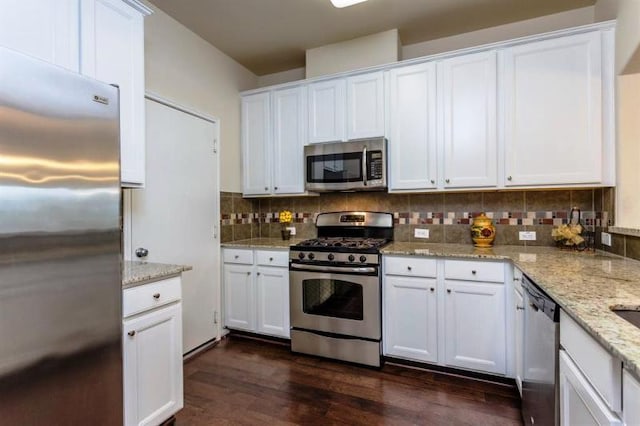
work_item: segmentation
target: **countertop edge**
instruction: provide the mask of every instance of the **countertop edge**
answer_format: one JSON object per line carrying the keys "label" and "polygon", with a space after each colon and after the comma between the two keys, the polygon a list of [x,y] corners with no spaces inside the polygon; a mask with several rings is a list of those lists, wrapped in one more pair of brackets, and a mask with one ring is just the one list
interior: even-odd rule
{"label": "countertop edge", "polygon": [[174,277],[179,275],[186,271],[190,271],[194,268],[189,265],[184,265],[166,264],[149,262],[125,261],[123,265],[123,271],[122,286],[123,290],[152,282]]}

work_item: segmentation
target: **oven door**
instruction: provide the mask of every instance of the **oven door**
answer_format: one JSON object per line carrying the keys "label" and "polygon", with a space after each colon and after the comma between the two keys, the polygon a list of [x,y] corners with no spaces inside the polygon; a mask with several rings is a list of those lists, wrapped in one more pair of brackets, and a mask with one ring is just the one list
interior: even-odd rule
{"label": "oven door", "polygon": [[375,275],[351,274],[347,270],[364,268],[332,267],[340,270],[344,269],[346,273],[336,272],[322,272],[298,270],[290,270],[290,319],[292,327],[312,331],[338,334],[376,340],[381,340],[381,286],[377,267],[365,268],[374,271]]}

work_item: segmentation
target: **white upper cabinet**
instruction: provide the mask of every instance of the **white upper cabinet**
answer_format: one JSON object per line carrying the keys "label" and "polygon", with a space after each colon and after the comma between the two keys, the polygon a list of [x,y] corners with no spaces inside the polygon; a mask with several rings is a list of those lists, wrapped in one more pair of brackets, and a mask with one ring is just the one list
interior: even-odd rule
{"label": "white upper cabinet", "polygon": [[81,0],[81,73],[111,84],[116,84],[120,89],[121,179],[123,186],[144,187],[145,179],[145,115],[144,94],[145,90],[144,77],[144,16],[150,13],[149,9],[137,2],[117,0]]}
{"label": "white upper cabinet", "polygon": [[384,136],[384,86],[383,71],[378,72],[353,76],[347,78],[347,139],[355,139]]}
{"label": "white upper cabinet", "polygon": [[505,186],[579,184],[597,184],[603,181],[603,73],[601,49],[601,31],[590,32],[514,46],[503,50],[504,133],[505,137]]}
{"label": "white upper cabinet", "polygon": [[241,125],[243,158],[243,194],[247,196],[255,196],[277,194],[304,194],[304,169],[303,146],[306,135],[306,91],[304,87],[299,86],[243,96]]}
{"label": "white upper cabinet", "polygon": [[309,131],[308,142],[313,143],[344,140],[346,135],[345,126],[345,111],[346,83],[345,79],[337,79],[333,80],[325,81],[314,83],[308,85],[308,115],[309,119],[308,126]]}
{"label": "white upper cabinet", "polygon": [[392,190],[435,189],[437,184],[436,137],[436,67],[434,62],[391,69],[389,73],[389,114],[390,131],[389,138],[389,169],[390,179],[389,188]]}
{"label": "white upper cabinet", "polygon": [[308,143],[316,143],[373,137],[384,136],[384,111],[385,107],[384,88],[384,76],[382,71],[374,72],[312,83],[308,85],[308,126],[309,130]]}
{"label": "white upper cabinet", "polygon": [[464,55],[444,60],[438,64],[439,112],[440,116],[443,159],[444,164],[442,176],[444,188],[479,187],[491,187],[497,185],[497,90],[496,51],[489,51]]}
{"label": "white upper cabinet", "polygon": [[242,115],[241,124],[243,159],[243,194],[248,195],[265,195],[271,193],[271,172],[270,149],[272,144],[271,123],[271,104],[269,91],[242,97]]}
{"label": "white upper cabinet", "polygon": [[0,45],[16,50],[76,72],[79,72],[79,0],[0,0]]}
{"label": "white upper cabinet", "polygon": [[[273,91],[273,120],[274,126],[273,133],[273,192],[277,194],[291,194],[304,192],[304,167],[303,148],[306,137],[306,92],[302,86],[293,88]],[[264,158],[259,160],[255,157],[255,160],[264,162]]]}

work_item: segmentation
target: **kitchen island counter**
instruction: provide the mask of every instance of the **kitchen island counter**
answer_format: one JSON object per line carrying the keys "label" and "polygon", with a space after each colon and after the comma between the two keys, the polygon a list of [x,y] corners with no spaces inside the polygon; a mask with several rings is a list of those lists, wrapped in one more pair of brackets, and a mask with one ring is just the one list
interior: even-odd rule
{"label": "kitchen island counter", "polygon": [[479,249],[469,245],[416,243],[395,242],[381,249],[384,255],[418,256],[427,256],[511,261],[555,300],[561,307],[610,352],[621,359],[629,371],[640,377],[640,329],[629,323],[612,312],[610,308],[623,306],[632,309],[640,309],[640,262],[602,252],[586,252],[566,251],[551,247],[499,246],[487,249]]}

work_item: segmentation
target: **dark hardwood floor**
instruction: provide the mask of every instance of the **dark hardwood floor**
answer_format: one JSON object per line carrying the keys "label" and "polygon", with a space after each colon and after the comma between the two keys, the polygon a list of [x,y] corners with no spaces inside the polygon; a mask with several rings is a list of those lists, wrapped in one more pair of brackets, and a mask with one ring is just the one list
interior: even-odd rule
{"label": "dark hardwood floor", "polygon": [[414,369],[388,364],[381,370],[365,368],[313,357],[292,354],[286,346],[233,336],[222,341],[218,346],[199,355],[185,364],[184,371],[185,408],[177,415],[176,425],[276,425],[293,424],[316,425],[411,425],[522,425],[520,414],[520,403],[515,387],[484,382],[436,372]]}

